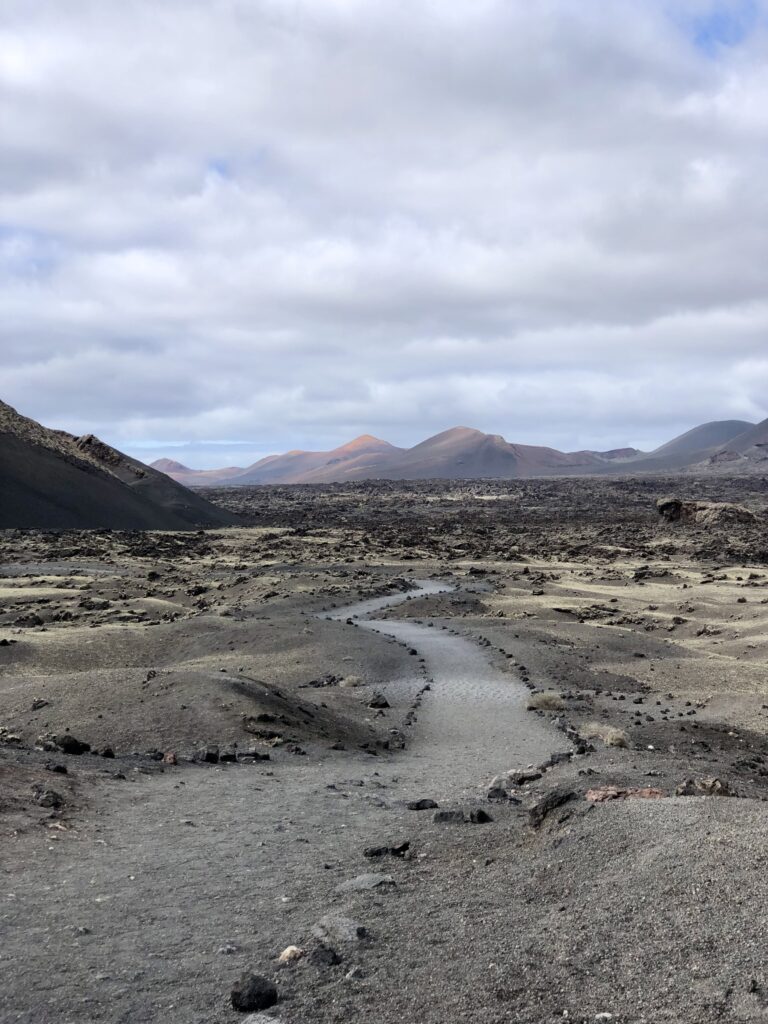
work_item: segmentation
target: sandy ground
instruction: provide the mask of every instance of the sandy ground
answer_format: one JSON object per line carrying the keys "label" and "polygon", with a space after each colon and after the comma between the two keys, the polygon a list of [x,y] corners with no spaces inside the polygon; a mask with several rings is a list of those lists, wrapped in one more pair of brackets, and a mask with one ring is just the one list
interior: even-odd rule
{"label": "sandy ground", "polygon": [[[269,526],[196,535],[7,534],[0,541],[0,737],[0,1020],[226,1022],[245,1018],[229,1005],[229,989],[244,970],[275,980],[280,1000],[267,1014],[285,1024],[358,1020],[393,1021],[755,1021],[768,1019],[768,981],[764,969],[768,678],[766,621],[768,566],[751,531],[722,536],[658,525],[643,480],[605,545],[615,481],[590,500],[566,481],[503,495],[440,492],[398,499],[405,512],[394,516],[389,487],[345,503],[336,490],[278,489]],[[514,557],[487,532],[494,516],[518,537]],[[60,749],[67,736],[89,743],[93,752],[73,756]],[[529,774],[506,779],[502,799],[491,778],[514,768]],[[305,954],[285,966],[276,957],[290,944]],[[457,506],[464,557],[455,557]],[[515,519],[493,510],[505,502],[516,505]],[[731,792],[734,796],[675,796],[682,792]],[[317,527],[303,522],[314,500]],[[439,806],[408,809],[419,799]]]}

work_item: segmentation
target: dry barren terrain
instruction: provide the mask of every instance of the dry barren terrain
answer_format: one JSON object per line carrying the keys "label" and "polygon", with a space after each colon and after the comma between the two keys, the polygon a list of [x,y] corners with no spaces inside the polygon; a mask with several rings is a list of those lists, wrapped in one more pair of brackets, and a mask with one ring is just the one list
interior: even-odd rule
{"label": "dry barren terrain", "polygon": [[[295,1024],[366,1019],[378,1022],[747,1021],[768,1019],[768,977],[764,969],[768,771],[768,485],[761,478],[704,480],[459,482],[225,489],[206,493],[242,519],[243,527],[196,533],[4,532],[0,548],[0,1019],[21,1022],[234,1022],[247,1016],[232,1005],[231,987],[246,972],[275,985],[277,1002],[260,1017]],[[742,520],[665,522],[656,512],[656,499],[683,486],[682,498],[739,504],[754,514]]]}

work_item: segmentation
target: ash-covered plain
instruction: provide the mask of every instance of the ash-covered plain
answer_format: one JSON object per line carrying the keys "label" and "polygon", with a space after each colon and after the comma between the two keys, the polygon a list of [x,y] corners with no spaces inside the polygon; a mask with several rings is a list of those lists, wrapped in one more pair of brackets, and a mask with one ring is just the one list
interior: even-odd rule
{"label": "ash-covered plain", "polygon": [[[204,493],[245,525],[196,533],[4,531],[0,542],[0,1020],[26,1022],[232,1022],[248,1018],[234,992],[275,991],[263,1018],[285,1023],[420,1020],[425,1022],[756,1021],[768,1018],[766,824],[768,783],[768,481],[752,478],[373,483],[217,489]],[[673,521],[657,512],[657,501],[672,495],[684,502]],[[269,984],[235,986],[251,973]]]}

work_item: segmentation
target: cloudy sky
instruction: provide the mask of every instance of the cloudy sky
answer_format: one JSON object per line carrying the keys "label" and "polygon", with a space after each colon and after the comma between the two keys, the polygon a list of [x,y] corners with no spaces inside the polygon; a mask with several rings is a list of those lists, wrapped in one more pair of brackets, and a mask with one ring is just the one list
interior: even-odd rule
{"label": "cloudy sky", "polygon": [[768,417],[768,0],[34,0],[0,0],[0,397],[47,424],[98,435],[144,459],[169,454],[195,466],[247,463],[265,453],[293,447],[326,448],[368,431],[405,445],[457,423],[566,449],[630,444],[648,448],[705,419]]}

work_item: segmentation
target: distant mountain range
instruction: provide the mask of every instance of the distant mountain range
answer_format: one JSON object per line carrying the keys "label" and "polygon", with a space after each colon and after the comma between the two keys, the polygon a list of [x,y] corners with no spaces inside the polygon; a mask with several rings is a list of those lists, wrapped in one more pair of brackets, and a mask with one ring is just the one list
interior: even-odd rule
{"label": "distant mountain range", "polygon": [[649,453],[632,448],[620,448],[608,451],[581,451],[566,453],[548,447],[508,443],[502,436],[464,427],[451,428],[409,448],[401,448],[367,434],[333,450],[323,452],[295,451],[269,456],[246,468],[230,467],[218,470],[194,470],[166,458],[155,461],[151,467],[188,486],[243,485],[339,482],[372,479],[406,480],[423,479],[503,479],[610,474],[697,472],[768,472],[768,419],[757,425],[742,420],[714,421],[694,428]]}
{"label": "distant mountain range", "polygon": [[169,477],[110,447],[92,435],[77,436],[44,427],[0,401],[0,528],[51,529],[186,530],[199,527],[231,525],[238,522],[236,517],[210,503]]}

